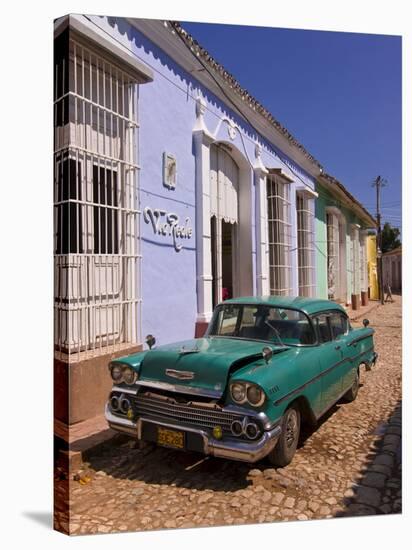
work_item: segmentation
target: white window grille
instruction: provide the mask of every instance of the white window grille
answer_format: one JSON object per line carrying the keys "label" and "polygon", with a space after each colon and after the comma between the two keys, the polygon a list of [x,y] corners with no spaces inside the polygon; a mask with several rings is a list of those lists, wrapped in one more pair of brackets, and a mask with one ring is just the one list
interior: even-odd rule
{"label": "white window grille", "polygon": [[302,192],[298,192],[296,198],[297,226],[297,232],[298,272],[299,296],[313,297],[315,292],[314,239],[314,222],[315,218],[314,211],[314,199],[310,197],[307,193]]}
{"label": "white window grille", "polygon": [[93,49],[73,39],[65,32],[55,40],[55,82],[54,99],[55,133],[54,174],[55,314],[55,349],[57,354],[74,360],[118,350],[141,341],[140,326],[140,252],[137,151],[138,147],[138,85],[134,77]]}
{"label": "white window grille", "polygon": [[292,295],[291,269],[291,246],[290,185],[282,180],[280,176],[269,174],[267,178],[268,223],[269,263],[270,287],[270,293],[276,295]]}
{"label": "white window grille", "polygon": [[359,228],[356,224],[352,224],[351,231],[350,256],[351,254],[351,278],[352,294],[360,294],[360,249],[359,232]]}
{"label": "white window grille", "polygon": [[339,298],[340,278],[340,247],[339,224],[338,216],[332,213],[327,213],[327,264],[328,286],[328,299],[333,300]]}

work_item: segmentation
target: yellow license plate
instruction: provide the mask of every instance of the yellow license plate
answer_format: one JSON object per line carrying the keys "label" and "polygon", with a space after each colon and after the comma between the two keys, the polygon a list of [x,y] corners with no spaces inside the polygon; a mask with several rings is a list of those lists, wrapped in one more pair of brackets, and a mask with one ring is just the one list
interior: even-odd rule
{"label": "yellow license plate", "polygon": [[157,437],[157,443],[160,445],[173,448],[180,449],[184,449],[184,432],[166,429],[158,426]]}

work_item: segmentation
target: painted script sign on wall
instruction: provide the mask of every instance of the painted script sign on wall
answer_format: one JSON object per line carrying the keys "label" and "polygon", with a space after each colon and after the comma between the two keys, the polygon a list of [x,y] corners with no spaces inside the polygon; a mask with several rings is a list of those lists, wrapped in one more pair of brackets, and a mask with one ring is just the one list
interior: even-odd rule
{"label": "painted script sign on wall", "polygon": [[190,218],[186,217],[183,223],[180,223],[180,218],[178,214],[161,209],[153,209],[148,206],[144,208],[143,214],[144,220],[147,224],[151,224],[154,234],[165,236],[171,236],[173,241],[173,245],[176,251],[179,252],[183,246],[179,240],[184,239],[189,239],[192,237],[193,231]]}

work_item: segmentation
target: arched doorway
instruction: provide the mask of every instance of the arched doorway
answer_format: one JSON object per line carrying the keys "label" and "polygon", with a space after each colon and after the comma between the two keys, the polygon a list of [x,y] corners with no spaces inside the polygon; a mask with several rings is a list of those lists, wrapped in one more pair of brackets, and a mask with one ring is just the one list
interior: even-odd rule
{"label": "arched doorway", "polygon": [[239,282],[238,273],[239,257],[238,252],[239,248],[238,244],[239,234],[238,230],[239,216],[239,167],[228,151],[228,147],[223,144],[212,144],[210,148],[210,204],[212,284],[212,301],[213,307],[222,300],[239,295]]}

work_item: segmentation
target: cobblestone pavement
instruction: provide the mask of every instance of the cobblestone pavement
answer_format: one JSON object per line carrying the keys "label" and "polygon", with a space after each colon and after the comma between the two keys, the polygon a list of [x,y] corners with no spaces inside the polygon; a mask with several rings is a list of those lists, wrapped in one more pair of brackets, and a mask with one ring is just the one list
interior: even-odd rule
{"label": "cobblestone pavement", "polygon": [[63,508],[68,501],[71,507],[70,534],[100,533],[168,528],[286,521],[401,512],[401,297],[395,297],[395,303],[377,307],[369,316],[372,325],[376,330],[375,342],[379,360],[371,372],[361,372],[362,386],[355,401],[348,404],[339,404],[323,417],[317,429],[312,433],[305,434],[292,463],[285,468],[275,469],[266,462],[251,465],[160,448],[138,448],[134,441],[112,443],[91,457],[82,470],[71,473],[70,480],[57,478],[55,526],[67,531],[69,523]]}

